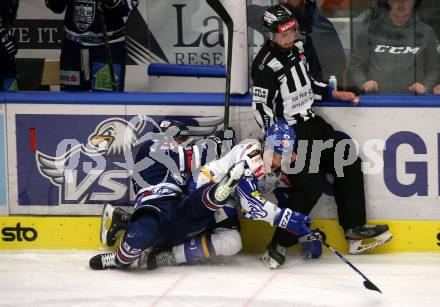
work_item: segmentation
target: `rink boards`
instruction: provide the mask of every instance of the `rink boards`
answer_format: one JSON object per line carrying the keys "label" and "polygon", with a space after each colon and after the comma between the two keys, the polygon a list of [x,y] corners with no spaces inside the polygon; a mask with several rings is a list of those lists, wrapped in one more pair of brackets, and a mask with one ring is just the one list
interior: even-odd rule
{"label": "rink boards", "polygon": [[7,176],[6,173],[6,151],[5,126],[5,115],[4,117],[5,105],[0,103],[0,215],[4,215],[8,213],[7,202],[7,184],[6,180]]}
{"label": "rink boards", "polygon": [[[105,94],[70,94],[17,93],[4,95],[0,108],[0,184],[0,215],[17,217],[1,217],[0,222],[2,238],[0,248],[99,248],[97,217],[105,203],[128,207],[133,198],[129,175],[129,157],[107,147],[92,148],[90,144],[110,126],[114,128],[116,140],[119,126],[131,130],[129,142],[141,137],[163,118],[171,115],[200,131],[222,128],[223,96],[219,94]],[[333,124],[335,128],[356,141],[362,157],[370,173],[365,175],[367,215],[370,220],[381,220],[390,224],[395,235],[393,242],[381,248],[378,252],[413,251],[437,251],[439,247],[437,237],[440,230],[440,167],[438,162],[440,150],[440,132],[437,127],[440,120],[439,102],[437,97],[381,96],[377,97],[362,97],[360,105],[355,107],[335,102],[326,102],[314,110]],[[346,248],[337,223],[332,189],[328,178],[323,177],[324,193],[312,214],[318,225],[329,231],[336,247]],[[249,96],[233,96],[230,123],[237,131],[239,140],[259,137],[259,130],[253,118]],[[243,220],[245,248],[250,251],[261,250],[269,239],[270,228]],[[38,235],[34,241],[18,240],[19,229],[33,227],[32,222],[36,225]],[[4,231],[11,239],[14,232],[16,240],[4,241]],[[63,153],[70,157],[57,164]],[[78,238],[74,231],[79,231],[83,234]],[[68,225],[77,225],[72,232]],[[27,215],[46,216],[42,217],[27,217]],[[132,144],[120,145],[132,148]],[[27,233],[32,238],[33,230]]]}
{"label": "rink boards", "polygon": [[[106,248],[99,242],[100,226],[100,217],[55,217],[15,216],[13,217],[0,217],[0,227],[1,231],[0,250],[33,249],[53,249],[57,250],[70,249],[101,249]],[[440,253],[440,228],[438,222],[428,221],[384,221],[372,220],[373,223],[388,223],[393,234],[392,241],[376,249],[371,253],[425,252],[433,253]],[[241,224],[242,228],[243,252],[250,253],[261,253],[270,241],[274,229],[268,224],[261,222],[256,222],[242,219]],[[347,245],[343,237],[343,233],[336,220],[315,220],[311,227],[318,227],[326,233],[328,243],[341,252],[347,252]],[[296,252],[297,248],[291,248]]]}

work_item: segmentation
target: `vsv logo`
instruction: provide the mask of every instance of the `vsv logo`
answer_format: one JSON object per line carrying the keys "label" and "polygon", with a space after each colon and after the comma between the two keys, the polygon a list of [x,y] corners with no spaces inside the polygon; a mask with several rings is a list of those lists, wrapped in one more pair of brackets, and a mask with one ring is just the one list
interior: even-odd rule
{"label": "vsv logo", "polygon": [[94,132],[89,135],[87,144],[81,144],[75,139],[62,140],[58,145],[56,157],[52,157],[38,151],[36,153],[37,166],[40,174],[48,179],[55,185],[59,187],[59,202],[65,204],[98,203],[119,200],[127,196],[129,183],[130,174],[128,170],[118,166],[118,162],[123,165],[127,154],[131,155],[131,151],[138,140],[138,136],[145,126],[145,121],[140,118],[136,121],[127,121],[121,118],[110,118],[99,123]]}
{"label": "vsv logo", "polygon": [[[56,143],[49,144],[51,148],[56,147],[56,156],[49,155],[37,150],[35,154],[35,160],[39,173],[51,183],[50,192],[52,186],[56,187],[55,199],[50,201],[50,205],[69,204],[100,204],[109,202],[119,205],[128,205],[134,198],[132,176],[133,166],[146,168],[156,163],[162,163],[169,169],[173,169],[173,165],[164,164],[167,160],[162,161],[156,157],[146,157],[141,161],[148,160],[145,166],[134,162],[136,154],[135,148],[144,142],[149,141],[161,129],[155,120],[161,121],[163,117],[136,116],[128,120],[117,117],[112,117],[98,122],[93,132],[87,131],[76,132],[79,138],[87,138],[82,144],[77,139],[62,139],[64,132],[59,134]],[[223,120],[223,117],[185,117],[178,119],[187,125],[189,137],[193,135],[193,130],[202,137],[212,134]],[[22,190],[33,189],[38,185],[31,182],[22,187]],[[72,116],[69,121],[82,121],[86,118]],[[59,130],[69,132],[63,126]],[[31,205],[35,203],[29,202],[24,204]],[[48,185],[44,183],[44,188]]]}
{"label": "vsv logo", "polygon": [[29,242],[33,241],[37,239],[38,235],[37,231],[33,228],[29,227],[23,227],[22,228],[21,223],[17,223],[15,227],[4,227],[2,230],[2,240],[5,241],[9,242],[14,241],[20,241],[20,242],[24,240]]}

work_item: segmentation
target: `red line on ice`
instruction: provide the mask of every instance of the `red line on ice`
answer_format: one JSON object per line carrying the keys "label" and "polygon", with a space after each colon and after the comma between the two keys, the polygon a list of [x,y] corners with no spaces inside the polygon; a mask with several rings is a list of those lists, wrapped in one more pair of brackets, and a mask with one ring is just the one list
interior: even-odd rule
{"label": "red line on ice", "polygon": [[260,286],[252,296],[244,303],[243,307],[245,307],[249,306],[249,305],[265,288],[273,279],[278,276],[278,273],[275,273],[269,277],[262,286]]}
{"label": "red line on ice", "polygon": [[184,273],[180,275],[178,279],[165,290],[150,306],[150,307],[157,306],[172,290],[186,277],[186,273]]}

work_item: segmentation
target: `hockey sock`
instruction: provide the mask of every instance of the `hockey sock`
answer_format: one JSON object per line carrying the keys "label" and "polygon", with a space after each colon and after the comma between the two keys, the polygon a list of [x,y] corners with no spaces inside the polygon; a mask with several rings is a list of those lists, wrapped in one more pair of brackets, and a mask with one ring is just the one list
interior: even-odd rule
{"label": "hockey sock", "polygon": [[211,234],[203,234],[184,242],[183,244],[173,247],[173,253],[177,263],[187,263],[200,261],[207,258],[217,256],[231,256],[236,254],[243,248],[239,231],[235,229],[225,228],[218,227]]}
{"label": "hockey sock", "polygon": [[184,263],[191,263],[198,262],[202,260],[216,255],[212,243],[210,234],[203,234],[195,237],[184,242],[184,243],[177,246],[173,247],[173,253],[177,264]]}
{"label": "hockey sock", "polygon": [[142,251],[154,245],[156,240],[159,236],[159,225],[156,217],[152,215],[142,215],[129,225],[122,240],[121,241],[116,254],[116,263],[123,266],[128,266],[134,262],[140,255]]}

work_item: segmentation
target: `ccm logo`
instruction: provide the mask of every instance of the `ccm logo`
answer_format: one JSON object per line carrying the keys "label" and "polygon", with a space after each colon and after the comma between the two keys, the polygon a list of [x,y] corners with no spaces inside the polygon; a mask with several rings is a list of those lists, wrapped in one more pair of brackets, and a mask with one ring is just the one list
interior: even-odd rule
{"label": "ccm logo", "polygon": [[23,241],[23,239],[30,242],[30,241],[34,241],[38,236],[38,235],[37,231],[33,228],[29,227],[21,227],[21,223],[17,223],[16,227],[4,227],[2,230],[2,236],[3,234],[2,240],[5,241]]}
{"label": "ccm logo", "polygon": [[417,52],[421,49],[418,47],[399,47],[383,45],[377,45],[375,49],[376,54],[377,53],[381,53],[400,54],[409,54],[407,53],[413,54],[417,54]]}

